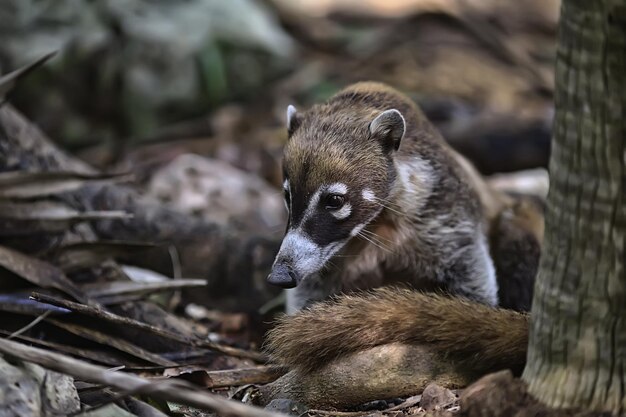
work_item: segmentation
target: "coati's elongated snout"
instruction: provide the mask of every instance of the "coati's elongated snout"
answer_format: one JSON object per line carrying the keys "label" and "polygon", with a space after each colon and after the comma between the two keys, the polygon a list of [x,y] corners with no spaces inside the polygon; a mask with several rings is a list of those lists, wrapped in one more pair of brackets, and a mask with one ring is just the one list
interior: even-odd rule
{"label": "coati's elongated snout", "polygon": [[269,283],[287,289],[296,287],[301,280],[301,276],[296,272],[291,263],[287,261],[281,260],[273,265],[272,270],[270,274],[267,279]]}
{"label": "coati's elongated snout", "polygon": [[339,113],[321,105],[299,115],[292,105],[287,109],[287,123],[289,139],[285,147],[283,162],[285,203],[290,216],[287,231],[271,271],[267,279],[269,283],[286,288],[293,288],[303,280],[321,271],[332,257],[345,246],[348,241],[359,234],[382,211],[383,203],[388,196],[396,175],[392,155],[397,150],[406,129],[404,117],[397,109],[390,109],[385,111],[353,113],[349,107]]}
{"label": "coati's elongated snout", "polygon": [[332,256],[345,245],[350,236],[350,232],[339,228],[335,234],[336,240],[324,245],[319,243],[316,234],[310,235],[299,227],[289,229],[284,238],[268,279],[269,283],[285,288],[291,288],[295,287],[304,279],[320,271]]}

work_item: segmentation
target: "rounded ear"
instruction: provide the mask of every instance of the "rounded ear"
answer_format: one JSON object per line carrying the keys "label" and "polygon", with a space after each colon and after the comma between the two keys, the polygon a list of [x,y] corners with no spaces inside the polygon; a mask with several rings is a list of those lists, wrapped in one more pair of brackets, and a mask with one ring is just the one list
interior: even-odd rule
{"label": "rounded ear", "polygon": [[288,136],[291,136],[292,134],[296,129],[299,125],[300,122],[299,119],[296,108],[292,105],[288,105],[286,114],[287,116],[287,126]]}
{"label": "rounded ear", "polygon": [[398,150],[399,147],[406,130],[406,125],[405,120],[401,113],[396,109],[390,109],[383,112],[370,122],[369,127],[370,135],[380,141],[386,151]]}

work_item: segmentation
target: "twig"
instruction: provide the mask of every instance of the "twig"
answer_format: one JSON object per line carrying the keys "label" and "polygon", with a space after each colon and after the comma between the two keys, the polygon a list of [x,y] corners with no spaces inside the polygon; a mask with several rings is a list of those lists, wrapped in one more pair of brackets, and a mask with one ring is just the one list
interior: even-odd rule
{"label": "twig", "polygon": [[[372,410],[364,411],[347,412],[333,411],[319,410],[315,409],[311,409],[302,414],[318,414],[331,416],[346,417],[358,417],[372,414]],[[383,413],[393,412],[405,409],[416,405],[420,402],[422,395],[416,395],[408,398],[401,403],[395,406],[380,410],[380,413],[385,414]]]}
{"label": "twig", "polygon": [[102,319],[114,323],[137,328],[168,339],[180,342],[196,347],[200,347],[210,349],[231,356],[251,359],[258,362],[267,362],[266,357],[261,353],[222,345],[206,340],[189,338],[167,330],[145,323],[86,305],[58,298],[35,292],[33,292],[30,297],[37,301],[52,305],[66,308],[75,312]]}
{"label": "twig", "polygon": [[14,332],[7,337],[8,339],[12,339],[22,334],[30,329],[36,325],[47,317],[52,313],[52,310],[47,310],[28,324]]}
{"label": "twig", "polygon": [[100,402],[95,405],[81,405],[80,409],[74,412],[67,415],[67,417],[73,417],[88,413],[96,414],[95,412],[102,409],[123,399],[133,394],[132,393],[124,392],[116,395],[113,395],[109,398]]}
{"label": "twig", "polygon": [[222,370],[206,372],[211,382],[207,384],[207,388],[216,388],[234,386],[240,386],[248,384],[263,384],[271,382],[283,375],[289,370],[285,367],[279,366],[258,366],[260,367],[228,370]]}
{"label": "twig", "polygon": [[174,245],[170,245],[168,248],[168,252],[171,260],[172,265],[173,279],[182,279],[182,268],[178,251]]}
{"label": "twig", "polygon": [[[71,355],[83,359],[87,359],[93,362],[105,365],[114,366],[122,362],[122,360],[118,358],[114,358],[103,352],[96,352],[71,346],[30,337],[22,335],[17,335],[16,339],[21,342],[26,342],[31,345],[37,345],[41,347],[49,348],[62,353]],[[135,369],[139,367],[138,362],[133,363],[131,362],[127,369]],[[10,333],[0,328],[0,334],[8,336]],[[161,369],[168,367],[163,366],[155,367]]]}
{"label": "twig", "polygon": [[87,284],[81,288],[89,295],[93,297],[99,297],[123,294],[140,293],[149,293],[167,290],[174,290],[182,288],[197,287],[202,287],[207,285],[206,280],[196,279],[180,279],[161,282],[136,282],[116,281],[103,284]]}
{"label": "twig", "polygon": [[318,414],[326,416],[350,417],[358,417],[370,415],[372,414],[372,411],[357,411],[351,412],[347,411],[332,411],[316,409],[310,409],[299,415],[301,416],[314,414]]}
{"label": "twig", "polygon": [[103,384],[123,391],[146,395],[195,407],[215,412],[222,416],[251,417],[285,417],[284,414],[271,412],[244,404],[231,401],[198,389],[187,383],[177,380],[152,381],[135,375],[108,371],[104,368],[59,354],[36,348],[31,347],[5,339],[0,339],[0,352],[12,357],[35,363],[49,369],[89,382]]}
{"label": "twig", "polygon": [[[182,278],[182,266],[180,261],[180,257],[177,249],[175,245],[170,245],[168,248],[168,253],[170,257],[172,265],[172,275],[174,280],[178,280]],[[172,296],[169,301],[168,306],[169,310],[172,311],[179,305],[182,299],[182,290],[177,290],[173,292]]]}
{"label": "twig", "polygon": [[[106,399],[102,401],[95,405],[81,407],[81,409],[75,412],[68,415],[68,417],[72,417],[80,415],[84,413],[95,413],[95,411],[99,410],[112,404],[116,404],[121,400],[134,395],[139,394],[132,391],[123,391],[113,394],[113,393]],[[106,371],[111,371],[110,369]]]}
{"label": "twig", "polygon": [[110,335],[110,334],[98,331],[91,328],[54,319],[45,320],[57,327],[76,335],[89,340],[112,347],[121,351],[129,354],[141,360],[164,366],[176,366],[177,363],[145,349],[130,342],[123,338]]}
{"label": "twig", "polygon": [[407,408],[412,407],[420,403],[422,395],[418,395],[412,396],[406,399],[400,404],[393,407],[391,407],[383,411],[389,411],[387,412],[402,410]]}
{"label": "twig", "polygon": [[179,376],[196,372],[203,372],[203,379],[202,386],[210,389],[253,384],[265,384],[273,381],[285,374],[289,370],[285,367],[279,366],[269,366],[265,365],[255,367],[225,370],[207,371],[202,368],[190,366],[175,368],[165,369],[164,376]]}

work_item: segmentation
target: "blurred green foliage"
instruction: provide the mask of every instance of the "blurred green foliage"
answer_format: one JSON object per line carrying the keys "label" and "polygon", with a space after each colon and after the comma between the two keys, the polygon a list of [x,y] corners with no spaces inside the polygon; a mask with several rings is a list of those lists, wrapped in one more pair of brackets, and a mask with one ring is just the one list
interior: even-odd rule
{"label": "blurred green foliage", "polygon": [[204,114],[225,101],[254,97],[262,87],[291,68],[295,44],[261,3],[254,0],[2,0],[0,11],[0,73],[6,73],[53,50],[60,51],[59,55],[42,70],[37,71],[20,84],[11,97],[11,101],[58,140],[71,147],[80,146],[107,138],[135,138],[148,135],[159,126]]}

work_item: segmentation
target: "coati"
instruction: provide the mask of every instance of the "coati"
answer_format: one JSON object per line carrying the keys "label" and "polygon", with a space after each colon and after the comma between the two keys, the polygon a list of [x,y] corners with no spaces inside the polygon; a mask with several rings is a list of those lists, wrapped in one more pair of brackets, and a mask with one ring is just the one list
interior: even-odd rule
{"label": "coati", "polygon": [[[287,110],[288,141],[285,147],[283,160],[285,201],[289,214],[287,230],[268,279],[270,283],[288,288],[287,312],[292,313],[335,294],[401,283],[422,290],[442,291],[492,306],[498,306],[499,288],[488,242],[490,226],[510,201],[488,189],[471,164],[449,147],[412,100],[386,85],[364,81],[348,87],[326,102],[300,114],[292,105]],[[507,285],[500,285],[500,298],[506,300],[507,306],[521,310],[529,309],[531,289],[503,295]],[[516,283],[532,289],[532,277],[523,276]]]}

